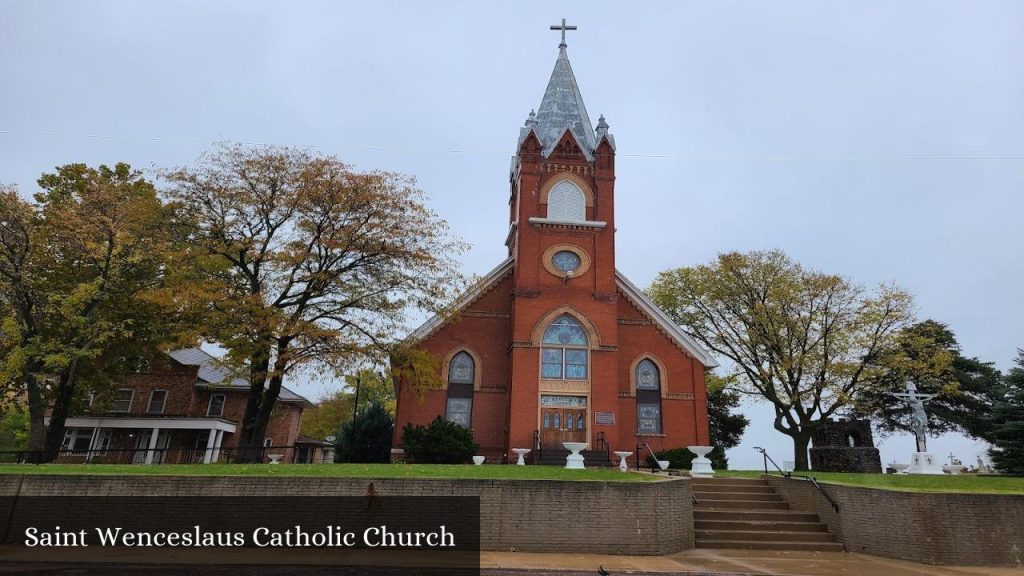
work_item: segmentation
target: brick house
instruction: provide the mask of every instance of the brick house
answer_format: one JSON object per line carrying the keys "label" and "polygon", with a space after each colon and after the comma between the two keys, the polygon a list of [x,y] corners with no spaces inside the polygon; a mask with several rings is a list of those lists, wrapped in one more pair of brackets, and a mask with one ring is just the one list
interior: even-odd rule
{"label": "brick house", "polygon": [[[91,402],[85,413],[67,418],[63,448],[62,461],[82,460],[127,463],[207,463],[227,460],[232,449],[237,447],[248,391],[248,382],[217,364],[214,357],[196,347],[169,351],[165,356],[142,363],[115,393],[112,401],[102,406]],[[307,399],[283,386],[264,438],[265,458],[280,455],[281,461],[312,462],[321,460],[329,443],[300,435],[302,411],[312,405]]]}
{"label": "brick house", "polygon": [[[520,132],[510,171],[508,257],[456,302],[456,315],[432,318],[412,333],[409,340],[443,360],[440,375],[447,386],[420,394],[403,381],[398,382],[394,446],[401,449],[401,429],[406,423],[425,424],[439,415],[469,427],[488,459],[507,460],[510,448],[540,448],[546,453],[561,452],[563,441],[585,442],[602,451],[633,451],[640,443],[658,449],[710,444],[704,371],[717,365],[713,357],[677,327],[653,302],[615,267],[615,142],[603,117],[592,127],[563,42],[538,112],[531,112]],[[629,199],[636,200],[644,191],[629,191]]]}

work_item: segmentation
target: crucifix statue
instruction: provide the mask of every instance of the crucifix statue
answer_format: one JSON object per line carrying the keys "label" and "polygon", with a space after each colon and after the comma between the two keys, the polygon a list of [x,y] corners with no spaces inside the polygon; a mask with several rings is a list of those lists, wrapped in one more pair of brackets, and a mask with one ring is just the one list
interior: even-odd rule
{"label": "crucifix statue", "polygon": [[577,30],[577,26],[573,25],[567,25],[564,17],[560,25],[555,25],[549,26],[551,30],[561,30],[561,42],[559,47],[567,47],[565,32],[568,30]]}
{"label": "crucifix statue", "polygon": [[926,452],[926,437],[928,418],[924,408],[924,402],[935,397],[935,394],[922,394],[917,392],[917,388],[913,382],[908,382],[906,392],[900,393],[893,393],[892,396],[902,399],[909,404],[912,410],[912,424],[916,439],[917,448],[917,452]]}

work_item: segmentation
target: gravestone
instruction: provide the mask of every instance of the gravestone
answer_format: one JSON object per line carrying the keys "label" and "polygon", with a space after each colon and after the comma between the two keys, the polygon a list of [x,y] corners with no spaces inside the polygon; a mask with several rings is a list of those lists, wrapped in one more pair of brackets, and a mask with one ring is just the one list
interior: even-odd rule
{"label": "gravestone", "polygon": [[870,423],[868,420],[827,420],[816,429],[812,438],[812,447],[810,451],[811,468],[816,471],[830,472],[882,473],[879,449],[874,447]]}

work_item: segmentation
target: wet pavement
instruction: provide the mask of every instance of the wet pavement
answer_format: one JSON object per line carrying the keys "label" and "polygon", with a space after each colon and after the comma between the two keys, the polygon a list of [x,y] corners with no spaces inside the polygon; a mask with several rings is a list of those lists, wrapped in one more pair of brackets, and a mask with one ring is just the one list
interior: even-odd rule
{"label": "wet pavement", "polygon": [[[836,552],[783,552],[740,550],[692,550],[665,556],[618,556],[587,554],[551,554],[508,552],[484,552],[480,554],[481,576],[553,575],[593,575],[602,570],[610,576],[630,574],[634,576],[676,574],[711,575],[842,576],[1024,576],[1023,567],[976,567],[936,566],[852,553]],[[277,558],[277,566],[252,566],[253,558],[238,554],[238,550],[209,555],[182,554],[160,555],[107,551],[101,556],[77,558],[75,562],[26,562],[23,556],[10,547],[0,547],[0,574],[57,575],[96,575],[126,576],[136,574],[151,576],[283,576],[287,575],[396,576],[402,574],[442,575],[458,572],[454,565],[439,561],[439,569],[423,569],[408,564],[377,567],[350,566],[367,560],[359,555],[327,556],[316,550],[293,550]]]}

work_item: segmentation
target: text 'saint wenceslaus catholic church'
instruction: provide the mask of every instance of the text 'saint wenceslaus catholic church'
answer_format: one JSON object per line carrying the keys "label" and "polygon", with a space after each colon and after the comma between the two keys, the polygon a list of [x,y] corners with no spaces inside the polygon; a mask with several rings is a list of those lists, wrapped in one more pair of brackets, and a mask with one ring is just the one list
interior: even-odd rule
{"label": "text 'saint wenceslaus catholic church'", "polygon": [[676,325],[615,267],[615,142],[603,117],[592,127],[563,42],[537,114],[531,112],[520,132],[510,174],[510,225],[506,241],[509,256],[458,301],[455,319],[433,318],[410,335],[422,348],[441,358],[444,388],[419,394],[405,382],[399,382],[394,446],[401,449],[401,430],[406,423],[426,424],[439,415],[470,428],[484,455],[491,461],[507,459],[511,448],[530,448],[551,455],[563,453],[561,442],[587,442],[594,451],[632,450],[641,442],[656,449],[710,444],[704,373],[717,363]]}

